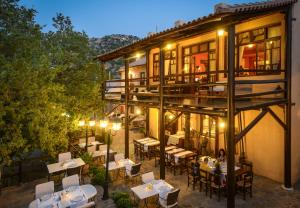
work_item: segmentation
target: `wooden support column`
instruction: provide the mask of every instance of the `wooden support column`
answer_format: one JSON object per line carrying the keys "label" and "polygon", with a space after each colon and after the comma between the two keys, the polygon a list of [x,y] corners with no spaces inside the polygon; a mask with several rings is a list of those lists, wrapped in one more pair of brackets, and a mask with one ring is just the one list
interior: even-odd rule
{"label": "wooden support column", "polygon": [[160,177],[161,179],[165,179],[165,120],[164,101],[163,93],[164,77],[164,51],[163,46],[161,46],[160,51],[160,75],[159,79],[160,83],[159,84],[160,102],[159,121],[159,131],[160,149]]}
{"label": "wooden support column", "polygon": [[215,155],[216,159],[218,157],[219,147],[219,117],[216,117],[215,120],[216,124],[215,125]]}
{"label": "wooden support column", "polygon": [[235,94],[235,55],[234,57],[235,51],[235,25],[230,25],[228,28],[228,83],[227,116],[227,171],[227,208],[234,208],[235,206],[235,156],[234,158],[235,150]]}
{"label": "wooden support column", "polygon": [[184,145],[186,149],[190,149],[190,145],[191,147],[190,142],[190,117],[191,117],[190,113],[186,112],[184,113],[185,117],[185,134]]}
{"label": "wooden support column", "polygon": [[129,107],[128,103],[129,99],[129,81],[128,77],[129,69],[129,62],[128,57],[124,57],[125,71],[125,158],[129,158]]}
{"label": "wooden support column", "polygon": [[[106,86],[105,75],[105,63],[101,61],[100,64],[101,77],[102,81],[101,86],[102,87],[101,92],[101,98],[102,102],[101,109],[101,118],[99,119],[104,119],[105,115],[105,103],[104,103]],[[105,141],[105,133],[103,128],[100,128],[100,135],[102,139],[102,141]]]}
{"label": "wooden support column", "polygon": [[[150,75],[149,70],[149,56],[150,52],[148,48],[146,51],[146,79],[147,77],[146,82],[146,86],[147,90],[149,90],[149,86],[150,82],[149,84],[150,78],[149,80]],[[146,130],[146,137],[149,137],[150,136],[149,117],[149,111],[150,111],[148,107],[146,107],[146,128],[145,126]]]}
{"label": "wooden support column", "polygon": [[289,189],[293,188],[292,187],[291,180],[291,109],[292,105],[291,86],[292,73],[291,75],[292,57],[292,51],[291,53],[292,47],[292,8],[290,5],[287,9],[286,14],[286,66],[286,79],[287,81],[285,85],[286,92],[285,95],[286,100],[287,98],[286,113],[285,117],[286,121],[286,126],[284,138],[284,188]]}

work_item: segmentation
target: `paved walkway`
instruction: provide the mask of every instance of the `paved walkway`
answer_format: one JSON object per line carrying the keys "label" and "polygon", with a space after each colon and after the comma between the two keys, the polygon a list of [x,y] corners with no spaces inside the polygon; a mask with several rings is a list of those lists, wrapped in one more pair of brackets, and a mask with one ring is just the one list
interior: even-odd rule
{"label": "paved walkway", "polygon": [[[236,208],[300,208],[300,186],[290,193],[281,189],[280,184],[264,177],[258,176],[254,176],[253,198],[248,197],[245,202],[240,194],[236,196]],[[186,174],[173,176],[170,170],[166,170],[166,181],[176,187],[180,188],[179,201],[179,207],[184,208],[226,208],[226,199],[223,195],[220,202],[217,201],[216,195],[211,199],[205,196],[205,193],[198,190],[193,191],[191,187],[187,187],[187,178]],[[47,179],[45,178],[13,187],[5,188],[0,196],[0,208],[23,208],[28,207],[29,203],[34,199],[34,189],[35,185],[47,181]],[[134,185],[122,179],[119,179],[110,184],[110,192],[115,191],[125,191],[130,193],[130,187]],[[101,187],[97,187],[98,193],[96,198],[97,208],[114,208],[116,207],[111,199],[104,202],[101,199],[103,191]],[[142,162],[142,167],[141,172],[154,171],[156,178],[159,178],[159,167],[154,168],[154,160],[146,160]],[[114,137],[112,148],[119,152],[124,152],[124,137],[122,136],[123,132],[121,131],[118,135]],[[140,138],[143,136],[138,133],[134,133],[130,132],[131,145],[130,150],[132,154],[133,148],[132,142],[133,138]],[[131,157],[134,161],[134,157],[131,153]],[[154,207],[153,203],[148,207]]]}

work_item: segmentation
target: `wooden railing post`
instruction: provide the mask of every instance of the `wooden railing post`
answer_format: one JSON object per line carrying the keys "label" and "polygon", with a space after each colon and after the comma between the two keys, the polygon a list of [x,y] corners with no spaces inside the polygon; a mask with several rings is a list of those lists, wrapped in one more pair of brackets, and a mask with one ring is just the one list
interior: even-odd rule
{"label": "wooden railing post", "polygon": [[129,82],[128,78],[129,68],[129,62],[128,57],[124,57],[125,67],[125,158],[129,158],[129,103],[128,105],[129,97]]}

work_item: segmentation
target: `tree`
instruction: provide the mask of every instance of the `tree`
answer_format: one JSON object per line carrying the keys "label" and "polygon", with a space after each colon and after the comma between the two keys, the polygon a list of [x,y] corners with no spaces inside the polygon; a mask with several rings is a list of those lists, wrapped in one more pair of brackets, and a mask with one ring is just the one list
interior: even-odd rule
{"label": "tree", "polygon": [[83,32],[74,32],[70,18],[59,15],[53,19],[56,31],[45,33],[41,31],[42,27],[35,22],[36,11],[18,5],[18,0],[1,0],[0,9],[0,123],[0,164],[8,164],[13,160],[25,157],[33,150],[38,149],[54,157],[60,152],[65,151],[68,146],[68,133],[76,128],[77,119],[98,113],[102,104],[100,100],[100,67],[95,63],[91,62],[91,57],[92,52],[88,44],[88,36]]}

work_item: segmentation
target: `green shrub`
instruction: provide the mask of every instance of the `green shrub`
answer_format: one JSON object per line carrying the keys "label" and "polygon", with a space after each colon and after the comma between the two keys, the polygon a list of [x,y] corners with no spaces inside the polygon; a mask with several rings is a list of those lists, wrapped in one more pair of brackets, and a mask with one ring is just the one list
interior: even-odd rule
{"label": "green shrub", "polygon": [[[97,185],[103,186],[105,181],[105,169],[101,168],[93,167],[91,168],[90,169],[90,173],[92,178],[91,180],[92,184]],[[108,175],[108,181],[110,182],[111,180],[110,175]]]}
{"label": "green shrub", "polygon": [[87,164],[91,166],[93,165],[93,157],[91,153],[85,152],[80,155],[80,156],[83,161]]}
{"label": "green shrub", "polygon": [[112,194],[112,198],[115,203],[117,207],[118,208],[131,208],[133,207],[132,204],[129,194],[124,192],[115,192]]}

